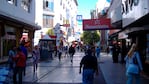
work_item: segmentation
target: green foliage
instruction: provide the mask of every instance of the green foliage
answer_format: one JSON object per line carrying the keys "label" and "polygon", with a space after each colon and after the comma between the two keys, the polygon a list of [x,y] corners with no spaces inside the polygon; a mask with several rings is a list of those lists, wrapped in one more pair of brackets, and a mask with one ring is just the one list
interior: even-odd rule
{"label": "green foliage", "polygon": [[54,35],[53,29],[51,28],[45,33],[49,35]]}
{"label": "green foliage", "polygon": [[99,41],[100,41],[100,32],[98,31],[90,32],[92,31],[84,31],[82,35],[81,36],[81,40],[86,44],[90,44],[95,43]]}

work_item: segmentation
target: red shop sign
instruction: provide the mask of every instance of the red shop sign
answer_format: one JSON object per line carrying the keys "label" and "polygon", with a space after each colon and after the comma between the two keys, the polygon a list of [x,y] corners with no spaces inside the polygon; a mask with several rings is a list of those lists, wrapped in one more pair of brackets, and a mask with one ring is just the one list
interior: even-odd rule
{"label": "red shop sign", "polygon": [[111,27],[111,23],[110,19],[105,18],[101,18],[99,19],[84,19],[83,22],[83,30],[105,30],[113,28]]}

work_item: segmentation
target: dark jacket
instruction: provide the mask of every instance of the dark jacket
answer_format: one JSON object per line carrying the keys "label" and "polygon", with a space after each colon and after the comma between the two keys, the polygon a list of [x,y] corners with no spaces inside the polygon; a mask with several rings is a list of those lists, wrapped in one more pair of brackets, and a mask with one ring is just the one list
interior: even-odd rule
{"label": "dark jacket", "polygon": [[94,56],[87,55],[83,57],[80,63],[81,68],[83,64],[83,69],[92,69],[97,70],[97,64],[98,66],[97,62],[97,58]]}
{"label": "dark jacket", "polygon": [[71,46],[69,49],[69,54],[72,53],[74,54],[75,52],[75,48]]}

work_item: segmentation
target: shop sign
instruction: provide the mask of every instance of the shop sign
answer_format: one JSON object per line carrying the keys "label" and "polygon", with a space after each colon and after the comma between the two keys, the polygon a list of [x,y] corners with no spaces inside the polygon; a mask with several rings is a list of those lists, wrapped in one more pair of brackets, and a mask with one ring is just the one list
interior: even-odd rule
{"label": "shop sign", "polygon": [[129,9],[132,10],[134,4],[134,6],[137,6],[139,4],[139,0],[123,0],[122,9],[122,14],[125,13],[127,14],[129,11]]}
{"label": "shop sign", "polygon": [[82,15],[77,15],[76,18],[77,21],[82,21]]}
{"label": "shop sign", "polygon": [[70,27],[70,24],[62,24],[64,25],[60,25],[66,27]]}
{"label": "shop sign", "polygon": [[111,28],[111,23],[110,19],[105,18],[101,18],[99,19],[87,19],[83,20],[83,30],[100,30],[111,29],[112,27]]}

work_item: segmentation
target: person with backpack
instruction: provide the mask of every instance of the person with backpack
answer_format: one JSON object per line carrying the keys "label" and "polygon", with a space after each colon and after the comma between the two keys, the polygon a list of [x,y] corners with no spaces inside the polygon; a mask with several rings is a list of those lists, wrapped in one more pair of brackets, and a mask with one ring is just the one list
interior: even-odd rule
{"label": "person with backpack", "polygon": [[132,45],[132,46],[127,55],[125,58],[126,64],[126,69],[127,83],[125,84],[133,84],[133,78],[135,78],[136,84],[141,84],[140,81],[140,73],[144,72],[143,71],[142,63],[141,62],[139,52],[137,50],[137,46],[134,42]]}

